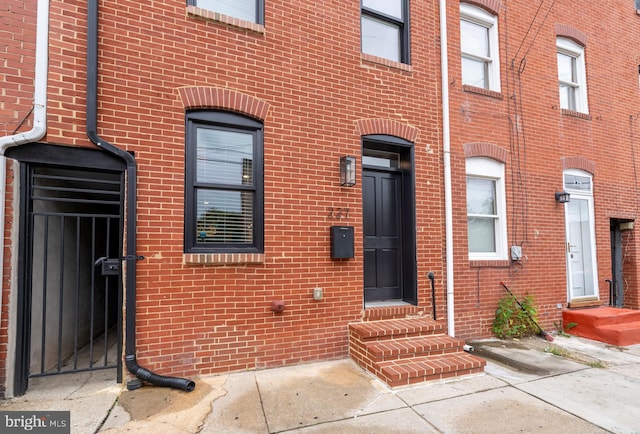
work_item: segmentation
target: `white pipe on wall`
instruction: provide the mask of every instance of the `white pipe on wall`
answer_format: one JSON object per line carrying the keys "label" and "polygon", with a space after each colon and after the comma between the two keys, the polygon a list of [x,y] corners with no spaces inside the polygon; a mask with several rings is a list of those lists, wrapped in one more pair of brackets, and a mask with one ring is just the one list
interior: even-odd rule
{"label": "white pipe on wall", "polygon": [[[34,93],[33,126],[31,130],[7,136],[0,137],[0,230],[2,245],[4,242],[6,183],[6,159],[4,155],[7,148],[40,140],[46,135],[46,115],[48,68],[49,7],[49,0],[38,0],[37,7],[37,16],[35,62]],[[4,247],[0,247],[0,288],[3,281]],[[11,396],[13,392],[12,381],[12,376],[7,375],[7,396]]]}
{"label": "white pipe on wall", "polygon": [[[8,136],[0,137],[0,155],[3,156],[7,148],[39,140],[46,134],[46,114],[47,92],[48,70],[48,44],[49,22],[49,0],[38,0],[37,11],[37,32],[36,36],[34,92],[33,126],[31,130],[24,132]],[[2,171],[6,165],[2,163]],[[2,180],[6,179],[2,176]]]}
{"label": "white pipe on wall", "polygon": [[447,316],[448,334],[455,337],[454,300],[453,233],[451,164],[450,163],[450,130],[449,107],[449,93],[448,62],[447,9],[446,0],[439,0],[440,18],[441,70],[442,101],[443,137],[444,192],[445,196],[445,233],[446,277],[447,299]]}

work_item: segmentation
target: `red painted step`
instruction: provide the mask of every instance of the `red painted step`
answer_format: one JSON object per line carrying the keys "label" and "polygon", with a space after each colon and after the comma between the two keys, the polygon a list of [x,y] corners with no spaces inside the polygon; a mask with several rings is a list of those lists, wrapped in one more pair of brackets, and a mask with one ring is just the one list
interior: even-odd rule
{"label": "red painted step", "polygon": [[640,344],[640,311],[636,310],[608,307],[596,307],[598,308],[570,309],[563,311],[563,323],[565,327],[571,323],[575,323],[576,326],[566,330],[570,334],[607,343],[618,346],[624,346]]}

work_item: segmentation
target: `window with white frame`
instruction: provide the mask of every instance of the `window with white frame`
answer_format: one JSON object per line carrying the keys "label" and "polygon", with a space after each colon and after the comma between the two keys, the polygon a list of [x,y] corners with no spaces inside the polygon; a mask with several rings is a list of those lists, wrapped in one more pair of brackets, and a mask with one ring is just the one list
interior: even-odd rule
{"label": "window with white frame", "polygon": [[223,14],[235,18],[260,24],[264,24],[263,14],[264,10],[264,0],[188,0],[188,4]]}
{"label": "window with white frame", "polygon": [[588,113],[585,62],[584,57],[584,47],[566,38],[557,38],[557,54],[560,106],[563,109],[575,111],[583,113]]}
{"label": "window with white frame", "polygon": [[462,82],[467,85],[484,89],[500,92],[500,72],[498,38],[498,28],[497,17],[479,8],[463,3],[460,7],[461,18],[460,25],[460,32],[462,63]]}
{"label": "window with white frame", "polygon": [[492,159],[481,157],[475,157],[466,159],[466,180],[468,236],[469,260],[496,260],[507,259],[507,234],[504,177],[504,164]]}
{"label": "window with white frame", "polygon": [[408,0],[362,0],[361,19],[361,52],[398,62],[409,63],[409,32],[408,17],[409,13]]}

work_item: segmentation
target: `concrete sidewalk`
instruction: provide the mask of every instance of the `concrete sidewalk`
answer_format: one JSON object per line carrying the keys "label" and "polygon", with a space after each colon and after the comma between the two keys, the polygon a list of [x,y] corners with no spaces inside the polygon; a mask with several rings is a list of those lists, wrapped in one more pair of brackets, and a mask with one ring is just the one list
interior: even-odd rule
{"label": "concrete sidewalk", "polygon": [[[0,409],[71,410],[72,433],[281,433],[493,433],[497,432],[588,433],[640,433],[640,419],[636,416],[640,401],[640,345],[618,348],[575,337],[557,337],[552,344],[538,337],[517,342],[490,340],[473,343],[476,352],[489,360],[484,374],[447,382],[434,383],[392,391],[349,360],[342,360],[200,378],[195,391],[188,393],[176,390],[147,386],[135,391],[125,391],[110,382],[87,378],[74,386],[59,386],[47,392],[34,387],[25,396],[3,402]],[[55,398],[50,394],[55,390],[65,390]]]}

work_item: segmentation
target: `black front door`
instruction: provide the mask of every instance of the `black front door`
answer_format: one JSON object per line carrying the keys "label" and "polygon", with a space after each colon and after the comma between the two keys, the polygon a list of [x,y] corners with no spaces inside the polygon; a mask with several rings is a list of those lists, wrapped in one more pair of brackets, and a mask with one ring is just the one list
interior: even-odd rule
{"label": "black front door", "polygon": [[402,182],[401,174],[395,171],[373,170],[364,170],[362,178],[363,190],[364,272],[364,295],[365,303],[380,301],[399,300],[403,299],[402,276]]}

